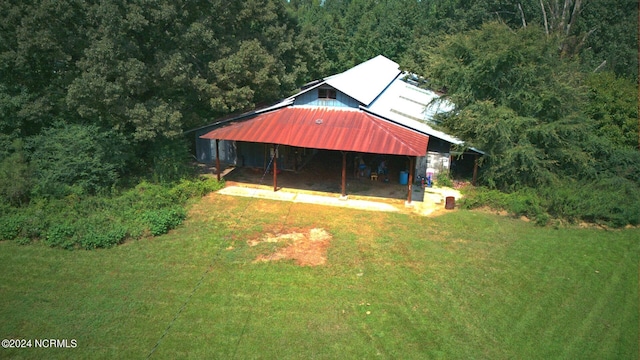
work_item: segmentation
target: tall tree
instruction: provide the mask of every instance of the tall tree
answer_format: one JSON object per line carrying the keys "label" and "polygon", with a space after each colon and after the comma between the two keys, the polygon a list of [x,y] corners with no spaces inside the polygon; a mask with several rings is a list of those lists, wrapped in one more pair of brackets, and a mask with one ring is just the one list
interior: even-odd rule
{"label": "tall tree", "polygon": [[0,11],[3,15],[3,20],[0,24],[0,132],[22,137],[33,135],[56,119],[67,116],[64,97],[70,82],[77,74],[75,63],[82,55],[83,48],[86,44],[84,13],[84,2],[79,0],[63,0],[59,1],[5,1],[0,4]]}
{"label": "tall tree", "polygon": [[581,82],[581,76],[574,63],[561,58],[557,50],[557,42],[542,36],[542,29],[532,26],[514,31],[505,25],[491,22],[478,30],[449,36],[439,45],[425,50],[427,60],[423,71],[437,88],[445,89],[457,108],[442,120],[444,126],[488,153],[483,175],[487,184],[505,190],[552,184],[559,176],[593,176],[593,159],[584,145],[589,141],[591,121],[579,110],[586,100]]}
{"label": "tall tree", "polygon": [[296,50],[295,21],[291,19],[279,0],[256,0],[244,2],[183,3],[161,2],[150,4],[140,1],[115,1],[91,5],[88,16],[96,23],[89,33],[90,44],[79,64],[82,74],[73,81],[67,96],[67,104],[85,118],[99,119],[106,125],[134,134],[135,139],[145,141],[159,137],[173,137],[186,127],[200,125],[224,113],[251,108],[255,104],[274,100],[293,89],[300,80],[300,58]]}

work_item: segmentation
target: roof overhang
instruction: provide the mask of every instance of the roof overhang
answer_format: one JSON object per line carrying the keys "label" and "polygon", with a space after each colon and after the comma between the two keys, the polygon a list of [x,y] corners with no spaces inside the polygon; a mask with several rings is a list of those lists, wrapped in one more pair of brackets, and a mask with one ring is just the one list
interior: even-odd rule
{"label": "roof overhang", "polygon": [[299,147],[356,152],[416,156],[422,156],[426,154],[429,136],[361,110],[317,107],[301,107],[291,106],[260,114],[243,121],[234,122],[205,134],[201,138],[287,145]]}

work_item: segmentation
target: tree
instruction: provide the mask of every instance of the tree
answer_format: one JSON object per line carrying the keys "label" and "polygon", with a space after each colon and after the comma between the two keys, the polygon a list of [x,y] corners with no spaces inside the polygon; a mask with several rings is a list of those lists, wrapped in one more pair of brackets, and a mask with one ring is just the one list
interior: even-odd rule
{"label": "tree", "polygon": [[0,163],[0,198],[10,204],[16,206],[22,205],[28,201],[32,185],[31,168],[26,158],[26,154],[24,150],[24,144],[22,140],[18,139],[12,142],[9,149],[5,150]]}
{"label": "tree", "polygon": [[456,105],[456,110],[442,118],[442,125],[452,132],[487,152],[483,169],[483,178],[486,184],[504,190],[512,190],[527,186],[537,187],[551,184],[560,176],[593,176],[593,159],[583,145],[589,141],[592,122],[579,110],[585,99],[580,75],[574,63],[562,59],[557,52],[557,43],[541,35],[542,29],[532,26],[514,31],[505,25],[491,22],[478,30],[446,37],[441,44],[425,50],[427,60],[423,70],[435,88],[446,89],[447,95]]}
{"label": "tree", "polygon": [[75,62],[79,59],[86,44],[84,6],[83,1],[62,0],[58,1],[4,1],[0,4],[3,20],[0,26],[0,132],[23,138],[37,134],[42,128],[67,115],[64,99],[68,86],[77,73]]}
{"label": "tree", "polygon": [[53,127],[45,129],[41,134],[30,139],[31,155],[31,161],[35,177],[34,190],[36,195],[60,197],[72,192],[76,192],[93,194],[103,189],[116,185],[124,171],[128,152],[127,143],[123,136],[111,130],[106,130],[93,125],[74,125],[60,124]]}
{"label": "tree", "polygon": [[626,78],[620,77],[611,72],[591,73],[585,81],[588,88],[588,103],[584,111],[591,119],[595,120],[595,133],[599,136],[605,138],[615,146],[622,147],[636,148],[638,144],[637,132],[638,128],[638,100],[637,96],[638,92],[637,84]]}
{"label": "tree", "polygon": [[72,82],[67,95],[67,104],[85,119],[97,119],[102,126],[112,127],[123,133],[133,134],[134,141],[151,141],[157,137],[173,138],[186,128],[201,125],[216,117],[235,111],[249,109],[257,104],[274,101],[291,91],[300,80],[303,69],[295,44],[295,23],[279,0],[256,0],[241,2],[215,2],[209,4],[190,2],[180,5],[164,1],[151,4],[139,1],[117,1],[98,3],[89,7],[89,17],[96,22],[89,31],[90,43],[78,65],[83,73]]}

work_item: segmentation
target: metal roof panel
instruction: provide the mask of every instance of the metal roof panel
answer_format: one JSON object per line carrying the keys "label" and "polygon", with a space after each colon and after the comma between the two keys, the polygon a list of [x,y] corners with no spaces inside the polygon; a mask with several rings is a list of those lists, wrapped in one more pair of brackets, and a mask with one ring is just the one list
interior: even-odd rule
{"label": "metal roof panel", "polygon": [[379,54],[378,56],[360,64],[342,73],[334,75],[325,79],[326,83],[331,86],[362,103],[366,106],[375,100],[384,90],[401,72],[397,63]]}
{"label": "metal roof panel", "polygon": [[288,107],[259,115],[253,118],[216,129],[200,137],[202,138],[280,144],[301,147],[371,153],[418,156],[425,156],[429,137],[425,135],[360,110],[350,110],[315,107]]}

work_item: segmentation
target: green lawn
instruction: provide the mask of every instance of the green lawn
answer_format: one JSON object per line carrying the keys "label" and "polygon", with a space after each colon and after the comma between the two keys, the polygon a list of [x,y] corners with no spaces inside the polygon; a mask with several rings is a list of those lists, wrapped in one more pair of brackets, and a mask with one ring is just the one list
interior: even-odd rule
{"label": "green lawn", "polygon": [[[21,246],[11,242],[0,242],[0,338],[43,339],[77,339],[76,349],[0,349],[0,358],[133,358],[308,359],[386,358],[391,359],[552,359],[638,359],[640,230],[555,229],[538,227],[522,221],[481,212],[457,211],[430,218],[213,195],[194,205],[186,224],[165,236],[128,243],[111,249],[88,251],[65,251],[38,245]],[[320,226],[333,235],[326,266],[300,267],[289,261],[254,263],[253,259],[282,245],[267,242],[251,248],[246,241],[266,232],[284,232]]]}

